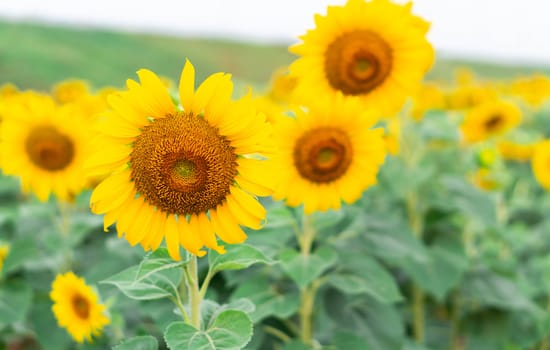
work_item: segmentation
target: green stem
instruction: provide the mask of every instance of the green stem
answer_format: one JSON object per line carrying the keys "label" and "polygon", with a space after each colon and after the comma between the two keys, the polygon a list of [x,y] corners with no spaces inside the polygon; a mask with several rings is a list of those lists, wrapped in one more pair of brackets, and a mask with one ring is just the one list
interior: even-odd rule
{"label": "green stem", "polygon": [[199,293],[201,300],[204,299],[207,289],[212,278],[214,277],[215,273],[211,273],[213,272],[209,269],[209,270],[207,274],[202,283]]}
{"label": "green stem", "polygon": [[302,229],[302,235],[299,236],[300,250],[301,254],[305,257],[309,256],[316,232],[311,223],[311,218],[307,214],[303,214]]}
{"label": "green stem", "polygon": [[[425,295],[423,290],[417,285],[413,283],[412,290],[412,304],[411,306],[413,318],[413,332],[416,342],[421,344],[424,343],[425,335]],[[414,234],[418,239],[422,239],[423,231],[423,223],[422,214],[418,209],[418,197],[416,191],[412,191],[408,193],[406,200],[407,210],[410,226]]]}
{"label": "green stem", "polygon": [[266,333],[273,335],[285,343],[288,343],[291,339],[289,336],[280,330],[274,327],[267,325],[263,327],[263,328]]}
{"label": "green stem", "polygon": [[179,296],[171,299],[175,304],[178,308],[182,316],[185,323],[190,324],[191,324],[191,320],[183,304],[182,303],[181,299]]}
{"label": "green stem", "polygon": [[[299,309],[300,323],[300,332],[301,340],[306,344],[311,345],[313,341],[312,316],[315,296],[318,287],[316,281],[313,282],[300,291],[300,305]],[[302,233],[298,238],[300,245],[300,252],[304,257],[308,257],[311,252],[311,248],[314,241],[316,232],[311,223],[311,218],[305,213],[303,214],[302,229]]]}
{"label": "green stem", "polygon": [[460,317],[459,313],[460,307],[459,295],[458,292],[455,292],[452,297],[451,304],[451,324],[450,347],[451,350],[463,350],[460,330]]}
{"label": "green stem", "polygon": [[199,288],[197,258],[196,256],[191,254],[189,264],[185,265],[184,269],[185,269],[187,279],[189,295],[189,299],[191,314],[191,325],[199,330],[201,325],[200,308],[202,300],[201,294]]}

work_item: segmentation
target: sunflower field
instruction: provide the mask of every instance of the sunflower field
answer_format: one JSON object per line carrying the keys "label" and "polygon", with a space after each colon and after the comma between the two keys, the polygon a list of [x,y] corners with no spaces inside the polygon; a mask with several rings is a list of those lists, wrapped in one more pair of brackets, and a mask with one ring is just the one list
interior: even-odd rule
{"label": "sunflower field", "polygon": [[550,76],[532,67],[504,67],[476,64],[470,66],[439,58],[428,38],[430,19],[417,16],[412,5],[383,0],[350,0],[314,16],[315,24],[287,48],[190,39],[183,43],[174,38],[0,22],[0,350],[447,350],[550,350],[550,157]]}

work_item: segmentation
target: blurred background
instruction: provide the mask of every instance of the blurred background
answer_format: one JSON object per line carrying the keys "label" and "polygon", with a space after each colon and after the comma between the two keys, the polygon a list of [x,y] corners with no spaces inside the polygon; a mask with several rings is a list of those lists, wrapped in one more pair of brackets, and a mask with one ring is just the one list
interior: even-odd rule
{"label": "blurred background", "polygon": [[[293,1],[215,0],[185,1],[157,0],[153,2],[41,0],[5,0],[0,2],[0,82],[13,82],[21,88],[45,88],[54,82],[70,77],[89,79],[95,85],[120,85],[139,68],[146,67],[176,79],[184,58],[188,57],[199,65],[198,70],[202,77],[220,70],[231,72],[245,84],[260,84],[266,82],[274,68],[288,64],[293,58],[287,51],[287,45],[297,42],[297,37],[313,26],[314,13],[325,13],[327,5],[344,3],[344,0]],[[549,73],[550,45],[546,45],[550,24],[547,20],[550,3],[544,0],[478,0],[449,1],[416,0],[412,11],[433,23],[429,36],[438,53],[438,61],[429,78],[448,78],[455,66],[465,63],[491,77],[499,77],[504,74],[529,74],[534,70]]]}

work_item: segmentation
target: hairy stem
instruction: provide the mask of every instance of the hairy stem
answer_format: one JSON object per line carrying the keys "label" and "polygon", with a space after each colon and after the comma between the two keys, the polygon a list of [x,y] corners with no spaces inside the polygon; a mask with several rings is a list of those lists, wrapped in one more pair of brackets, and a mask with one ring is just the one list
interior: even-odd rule
{"label": "hairy stem", "polygon": [[187,281],[189,294],[189,299],[191,315],[191,325],[197,329],[200,329],[201,324],[200,309],[202,298],[201,294],[199,290],[198,270],[197,257],[191,254],[189,263],[184,268],[186,272]]}
{"label": "hairy stem", "polygon": [[[312,320],[312,316],[316,290],[317,290],[316,281],[313,282],[300,291],[300,305],[299,309],[300,323],[300,332],[301,340],[306,344],[312,344],[313,337]],[[310,220],[311,218],[304,212],[302,226],[302,233],[298,238],[300,245],[300,252],[304,258],[308,257],[311,252],[311,248],[315,238],[315,231]]]}
{"label": "hairy stem", "polygon": [[[417,285],[413,283],[412,290],[412,303],[411,307],[413,318],[413,330],[414,338],[417,343],[424,343],[425,335],[425,295],[423,290]],[[406,203],[409,223],[413,233],[418,239],[422,239],[423,229],[423,221],[422,214],[418,209],[418,197],[416,191],[412,191],[407,194]]]}

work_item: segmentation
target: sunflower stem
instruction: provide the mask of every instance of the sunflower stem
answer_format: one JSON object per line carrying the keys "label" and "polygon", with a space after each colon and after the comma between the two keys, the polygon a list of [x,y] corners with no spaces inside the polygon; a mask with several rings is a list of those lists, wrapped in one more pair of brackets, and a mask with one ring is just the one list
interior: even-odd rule
{"label": "sunflower stem", "polygon": [[451,325],[450,348],[452,350],[463,350],[462,338],[460,332],[460,317],[459,313],[460,307],[460,301],[458,291],[457,291],[452,295],[451,306]]}
{"label": "sunflower stem", "polygon": [[204,299],[206,293],[210,282],[213,277],[214,277],[215,273],[214,272],[213,274],[211,269],[209,269],[207,274],[203,281],[201,286],[199,292],[201,299],[201,300]]}
{"label": "sunflower stem", "polygon": [[[413,316],[413,332],[416,342],[421,344],[424,342],[425,334],[425,295],[423,290],[418,285],[414,283],[412,287],[412,303],[411,307]],[[422,239],[423,225],[422,214],[418,212],[418,197],[416,191],[412,191],[408,193],[406,201],[410,226],[413,232],[418,239]]]}
{"label": "sunflower stem", "polygon": [[[300,305],[299,309],[300,323],[301,328],[300,331],[301,340],[306,344],[311,345],[313,341],[312,316],[315,296],[318,286],[318,281],[313,281],[312,283],[304,287],[300,292]],[[302,234],[298,238],[300,245],[300,251],[303,257],[308,257],[311,252],[311,248],[314,241],[316,232],[311,223],[311,218],[304,212],[302,222]]]}
{"label": "sunflower stem", "polygon": [[194,254],[190,254],[190,259],[189,263],[184,268],[186,272],[189,294],[189,301],[191,313],[191,322],[190,324],[198,330],[200,330],[201,322],[200,312],[200,308],[202,300],[201,294],[199,290],[198,270],[197,263],[197,258]]}

